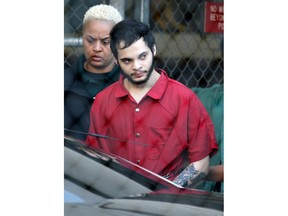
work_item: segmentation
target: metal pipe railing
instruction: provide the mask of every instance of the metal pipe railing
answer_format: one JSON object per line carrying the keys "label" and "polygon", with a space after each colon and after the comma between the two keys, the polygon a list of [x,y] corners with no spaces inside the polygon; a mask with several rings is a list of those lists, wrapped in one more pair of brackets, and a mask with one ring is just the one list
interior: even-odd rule
{"label": "metal pipe railing", "polygon": [[65,36],[64,39],[64,47],[72,46],[73,47],[78,47],[83,46],[83,42],[82,37],[72,36]]}

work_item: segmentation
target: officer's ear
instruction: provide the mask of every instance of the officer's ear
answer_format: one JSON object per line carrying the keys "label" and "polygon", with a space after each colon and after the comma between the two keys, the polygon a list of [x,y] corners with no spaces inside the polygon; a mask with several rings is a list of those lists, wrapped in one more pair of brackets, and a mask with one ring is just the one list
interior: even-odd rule
{"label": "officer's ear", "polygon": [[118,65],[118,61],[113,55],[114,62]]}

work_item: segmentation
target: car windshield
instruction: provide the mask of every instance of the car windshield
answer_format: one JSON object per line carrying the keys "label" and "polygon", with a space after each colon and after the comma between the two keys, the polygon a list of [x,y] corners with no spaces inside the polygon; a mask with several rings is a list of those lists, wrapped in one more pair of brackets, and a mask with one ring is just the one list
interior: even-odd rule
{"label": "car windshield", "polygon": [[131,194],[152,192],[151,191],[169,188],[167,184],[175,184],[170,181],[152,172],[145,169],[122,158],[105,154],[103,152],[92,149],[82,143],[70,138],[71,139],[66,138],[64,141],[65,147],[65,155],[64,159],[65,165],[65,179],[78,185],[83,187],[83,185],[92,192],[98,194],[106,198],[109,197],[115,197],[126,196]]}
{"label": "car windshield", "polygon": [[[64,191],[65,215],[70,215],[72,206],[87,204],[99,207],[98,205],[109,202],[115,211],[114,207],[119,205],[123,208],[122,203],[127,211],[131,211],[129,205],[140,207],[136,200],[148,202],[152,205],[159,207],[159,206],[168,204],[172,205],[176,208],[186,205],[186,207],[200,208],[194,211],[199,212],[206,208],[206,213],[209,211],[216,211],[212,214],[219,215],[223,215],[223,194],[217,193],[211,193],[199,190],[184,188],[177,185],[165,178],[156,174],[120,157],[113,155],[108,155],[98,150],[92,149],[82,142],[65,136],[64,141]],[[203,211],[201,215],[206,215]]]}

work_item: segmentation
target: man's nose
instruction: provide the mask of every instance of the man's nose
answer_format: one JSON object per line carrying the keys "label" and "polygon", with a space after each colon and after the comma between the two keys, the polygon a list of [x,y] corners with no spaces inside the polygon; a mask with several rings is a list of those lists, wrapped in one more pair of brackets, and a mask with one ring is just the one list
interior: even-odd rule
{"label": "man's nose", "polygon": [[134,60],[133,63],[133,68],[134,70],[138,70],[142,68],[141,62],[138,60]]}

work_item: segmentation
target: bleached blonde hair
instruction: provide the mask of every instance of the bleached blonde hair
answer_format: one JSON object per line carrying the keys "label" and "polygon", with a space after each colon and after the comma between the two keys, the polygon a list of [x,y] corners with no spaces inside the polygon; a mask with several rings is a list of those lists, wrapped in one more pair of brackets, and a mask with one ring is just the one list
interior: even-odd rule
{"label": "bleached blonde hair", "polygon": [[119,11],[111,5],[100,4],[91,7],[88,9],[84,16],[83,23],[84,26],[89,20],[102,20],[111,21],[115,23],[116,24],[122,20],[122,17]]}

